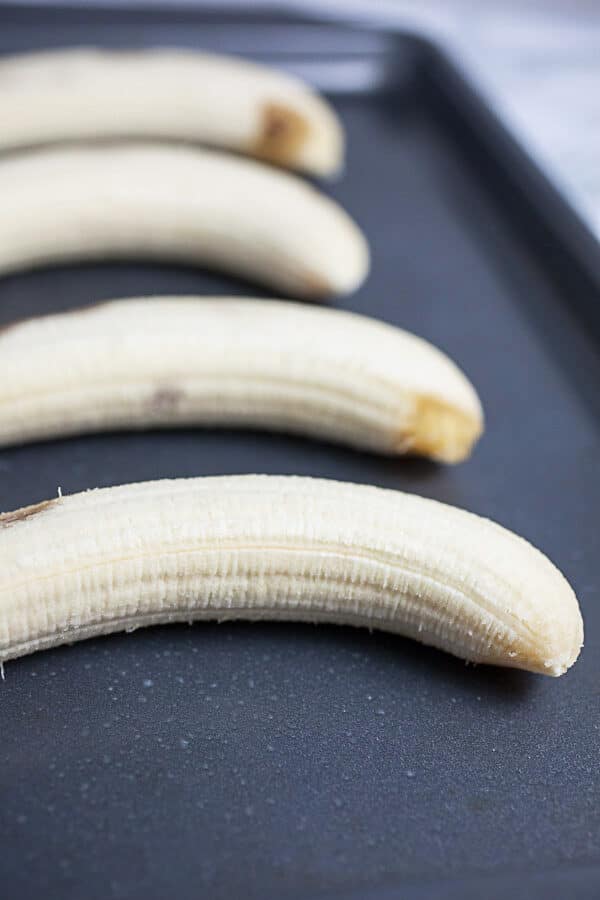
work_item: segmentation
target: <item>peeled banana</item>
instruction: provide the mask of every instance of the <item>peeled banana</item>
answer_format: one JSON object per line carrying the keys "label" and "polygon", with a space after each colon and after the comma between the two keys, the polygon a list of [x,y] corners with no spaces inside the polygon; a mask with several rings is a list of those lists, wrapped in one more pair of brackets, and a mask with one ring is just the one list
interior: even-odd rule
{"label": "peeled banana", "polygon": [[268,619],[351,624],[397,632],[475,662],[497,664],[557,676],[574,664],[582,644],[583,625],[576,597],[564,577],[545,556],[522,539],[489,520],[437,502],[394,491],[310,478],[262,476],[238,476],[157,481],[97,490],[48,501],[0,516],[0,661],[8,660],[37,650],[101,634],[152,624],[199,619]]}
{"label": "peeled banana", "polygon": [[482,407],[471,383],[448,357],[422,339],[385,323],[343,311],[286,302],[249,299],[171,297],[122,300],[17,323],[0,332],[0,445],[98,430],[202,424],[246,425],[297,431],[388,454],[415,452],[446,462],[458,462],[468,456],[483,427]]}
{"label": "peeled banana", "polygon": [[321,298],[351,292],[364,280],[370,263],[366,240],[353,220],[335,202],[301,179],[251,160],[183,146],[126,145],[122,146],[92,146],[31,152],[0,161],[0,274],[41,265],[89,259],[128,258],[168,260],[215,267],[303,298]]}
{"label": "peeled banana", "polygon": [[344,138],[340,121],[330,105],[300,80],[282,72],[238,58],[183,50],[149,49],[127,52],[82,47],[21,54],[0,58],[0,150],[58,141],[123,137],[154,138],[196,141],[256,156],[275,163],[320,175],[332,175],[340,168],[343,160]]}

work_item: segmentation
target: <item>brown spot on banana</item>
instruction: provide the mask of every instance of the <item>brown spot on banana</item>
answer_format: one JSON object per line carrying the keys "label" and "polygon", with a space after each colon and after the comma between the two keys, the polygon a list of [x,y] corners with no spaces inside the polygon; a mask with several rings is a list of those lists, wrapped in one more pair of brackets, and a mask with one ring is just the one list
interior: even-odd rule
{"label": "brown spot on banana", "polygon": [[32,518],[39,515],[57,504],[61,498],[56,498],[47,500],[10,512],[0,514],[0,527],[7,527]]}
{"label": "brown spot on banana", "polygon": [[269,103],[263,108],[259,130],[258,140],[250,147],[252,153],[259,158],[282,165],[293,165],[295,160],[300,156],[300,150],[310,134],[310,126],[306,118],[290,107],[277,103]]}
{"label": "brown spot on banana", "polygon": [[414,411],[407,426],[401,428],[398,441],[399,448],[446,463],[456,463],[467,459],[483,431],[483,419],[474,411],[466,411],[435,396],[417,395],[414,399]]}
{"label": "brown spot on banana", "polygon": [[0,662],[61,643],[162,622],[237,618],[302,621],[367,626],[411,637],[471,661],[514,667],[555,676],[562,674],[576,661],[583,639],[583,625],[576,597],[559,570],[532,545],[493,522],[444,504],[396,491],[310,478],[263,476],[235,476],[151,482],[85,492],[11,514],[3,521],[20,522],[19,527],[0,528]]}
{"label": "brown spot on banana", "polygon": [[171,385],[157,387],[150,397],[150,406],[151,414],[161,418],[165,417],[169,418],[177,413],[178,408],[185,397],[185,391],[181,388]]}
{"label": "brown spot on banana", "polygon": [[334,299],[336,292],[334,286],[317,273],[306,271],[304,274],[304,295],[306,299],[321,300]]}

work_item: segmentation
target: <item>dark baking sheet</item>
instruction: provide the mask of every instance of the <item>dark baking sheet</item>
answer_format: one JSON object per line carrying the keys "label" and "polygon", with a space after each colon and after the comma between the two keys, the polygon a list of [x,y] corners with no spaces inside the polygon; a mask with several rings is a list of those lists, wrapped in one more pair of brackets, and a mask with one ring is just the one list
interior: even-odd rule
{"label": "dark baking sheet", "polygon": [[[538,544],[563,569],[579,594],[586,622],[586,649],[572,672],[558,680],[465,664],[402,639],[350,629],[261,624],[174,626],[90,641],[9,663],[0,692],[0,882],[3,896],[62,898],[304,898],[557,897],[600,896],[599,684],[600,484],[598,253],[592,238],[437,51],[413,36],[253,17],[224,20],[217,15],[17,11],[0,9],[0,51],[82,42],[112,45],[182,44],[240,52],[284,64],[331,89],[348,131],[349,151],[346,177],[330,187],[364,227],[373,247],[373,270],[363,289],[339,305],[395,322],[436,342],[460,362],[479,389],[487,411],[488,431],[469,464],[449,469],[416,460],[392,461],[298,438],[248,432],[194,431],[94,436],[0,451],[0,509],[13,508],[64,491],[160,477],[242,472],[302,473],[412,490],[492,517]],[[165,266],[106,265],[38,271],[0,281],[0,322],[124,294],[245,292],[248,286],[199,271]]]}

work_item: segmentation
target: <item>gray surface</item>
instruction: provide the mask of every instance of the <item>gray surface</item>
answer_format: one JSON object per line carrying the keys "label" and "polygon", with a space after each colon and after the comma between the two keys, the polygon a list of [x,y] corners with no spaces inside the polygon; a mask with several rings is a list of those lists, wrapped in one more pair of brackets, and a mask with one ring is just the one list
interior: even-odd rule
{"label": "gray surface", "polygon": [[[96,436],[0,452],[0,508],[10,509],[57,492],[164,476],[263,471],[320,475],[407,489],[491,516],[535,542],[560,565],[580,596],[587,627],[585,652],[571,673],[558,680],[482,667],[475,668],[406,640],[348,629],[260,624],[157,628],[58,649],[8,664],[1,689],[2,737],[0,744],[0,880],[5,896],[61,898],[287,898],[496,897],[598,896],[600,885],[598,750],[599,645],[597,509],[600,505],[598,400],[600,362],[592,334],[579,324],[571,298],[560,293],[529,248],[523,217],[493,204],[468,143],[456,147],[435,122],[411,72],[414,49],[409,40],[398,43],[400,81],[389,95],[339,100],[351,147],[346,178],[332,189],[364,227],[373,245],[373,271],[364,289],[340,305],[399,323],[439,344],[460,361],[481,392],[488,419],[487,433],[470,463],[447,469],[416,460],[392,461],[291,437],[208,431]],[[164,267],[92,266],[32,273],[0,281],[0,321],[130,293],[243,291],[243,286],[196,271]],[[161,41],[161,29],[135,26],[138,41]],[[203,30],[185,27],[185,39],[203,44]]]}

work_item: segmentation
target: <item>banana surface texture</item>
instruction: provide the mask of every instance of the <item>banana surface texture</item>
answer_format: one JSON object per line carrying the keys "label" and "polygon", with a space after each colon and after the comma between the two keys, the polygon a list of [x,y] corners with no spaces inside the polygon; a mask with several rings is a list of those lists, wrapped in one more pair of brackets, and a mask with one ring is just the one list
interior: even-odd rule
{"label": "banana surface texture", "polygon": [[387,454],[418,453],[446,463],[465,460],[483,429],[482,407],[471,383],[448,357],[424,340],[385,323],[344,311],[273,300],[174,297],[113,301],[75,311],[26,320],[0,331],[0,446],[99,430],[200,425],[248,426],[295,431]]}
{"label": "banana surface texture", "polygon": [[412,495],[371,487],[301,477],[236,476],[159,481],[102,489],[51,500],[0,516],[0,661],[96,635],[152,624],[201,619],[266,619],[353,624],[400,633],[472,661],[516,667],[557,677],[577,659],[584,634],[577,599],[564,577],[545,556],[522,539],[490,521],[461,510]]}
{"label": "banana surface texture", "polygon": [[322,298],[351,292],[361,284],[369,268],[369,249],[360,229],[337,203],[298,177],[248,159],[185,146],[128,144],[47,149],[11,156],[0,161],[0,274],[48,264],[105,259],[150,259],[193,264],[223,270],[303,298]]}
{"label": "banana surface texture", "polygon": [[131,137],[200,142],[251,155],[309,173],[328,176],[336,173],[343,163],[344,141],[343,129],[332,107],[300,80],[275,69],[233,57],[182,50],[153,49],[125,52],[82,47],[21,54],[0,58],[0,149],[10,149],[60,141]]}

